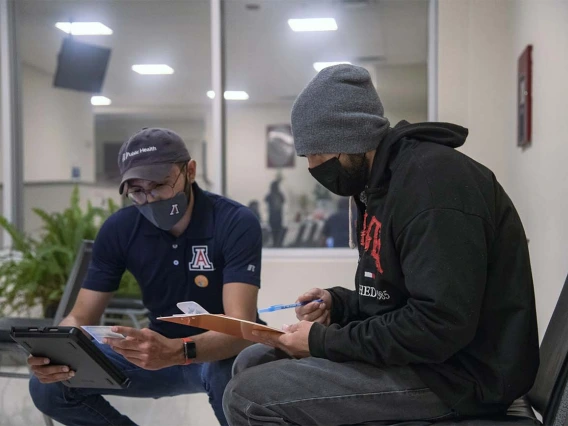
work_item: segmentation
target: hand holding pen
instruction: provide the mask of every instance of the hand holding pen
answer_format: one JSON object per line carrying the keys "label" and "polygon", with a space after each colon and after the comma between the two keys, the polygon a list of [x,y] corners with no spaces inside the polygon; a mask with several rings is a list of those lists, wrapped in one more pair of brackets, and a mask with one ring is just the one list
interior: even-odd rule
{"label": "hand holding pen", "polygon": [[[330,314],[332,303],[331,294],[326,290],[318,288],[313,288],[298,297],[298,302],[309,302],[304,305],[296,307],[296,318],[301,321],[303,320],[313,322],[318,322],[326,325],[330,325]],[[323,303],[309,303],[310,301],[322,299]]]}
{"label": "hand holding pen", "polygon": [[283,327],[284,334],[277,335],[260,331],[255,332],[262,343],[281,349],[293,357],[300,358],[310,356],[309,345],[309,333],[314,321],[327,326],[330,324],[330,312],[332,304],[331,294],[326,290],[314,288],[299,296],[295,304],[287,305],[283,305],[273,310],[285,309],[292,306],[299,305],[295,307],[297,319],[301,322]]}
{"label": "hand holding pen", "polygon": [[289,304],[275,305],[259,310],[258,313],[266,313],[284,309],[295,308],[297,320],[303,321],[318,322],[328,326],[330,322],[330,312],[332,301],[330,293],[326,290],[314,288],[299,296],[297,303]]}

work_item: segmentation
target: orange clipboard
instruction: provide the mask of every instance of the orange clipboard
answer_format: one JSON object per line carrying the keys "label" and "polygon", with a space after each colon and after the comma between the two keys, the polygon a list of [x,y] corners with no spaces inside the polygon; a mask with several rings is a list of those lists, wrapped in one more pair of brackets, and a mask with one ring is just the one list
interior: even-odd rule
{"label": "orange clipboard", "polygon": [[283,334],[284,332],[275,328],[256,323],[219,314],[183,314],[165,317],[159,317],[156,319],[204,329],[214,331],[248,340],[254,342],[261,343],[261,340],[256,336],[252,335],[253,330],[269,331],[278,334]]}

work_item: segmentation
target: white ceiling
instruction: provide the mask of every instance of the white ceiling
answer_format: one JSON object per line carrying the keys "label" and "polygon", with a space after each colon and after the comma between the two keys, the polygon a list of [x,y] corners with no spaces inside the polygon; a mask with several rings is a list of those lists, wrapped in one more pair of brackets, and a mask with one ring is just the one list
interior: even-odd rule
{"label": "white ceiling", "polygon": [[[312,63],[318,61],[346,60],[369,67],[376,67],[377,86],[398,102],[402,108],[426,102],[425,76],[418,76],[416,83],[411,76],[425,72],[427,53],[427,0],[359,0],[359,6],[348,5],[354,0],[225,0],[226,90],[246,90],[250,96],[249,104],[290,103],[315,74]],[[193,112],[198,114],[208,109],[211,104],[205,93],[210,89],[210,8],[208,0],[24,0],[18,2],[21,12],[19,27],[22,60],[53,75],[56,67],[56,57],[65,34],[53,26],[58,21],[101,21],[115,32],[110,36],[83,36],[76,39],[112,48],[111,59],[102,94],[112,99],[111,107],[97,107],[97,113],[137,114]],[[335,17],[339,28],[334,32],[310,33],[294,33],[287,25],[288,18],[319,17]],[[167,76],[141,76],[130,70],[134,63],[167,63],[175,69],[175,74]],[[258,10],[248,10],[247,4],[260,5]],[[399,75],[408,75],[410,81],[404,81]]]}

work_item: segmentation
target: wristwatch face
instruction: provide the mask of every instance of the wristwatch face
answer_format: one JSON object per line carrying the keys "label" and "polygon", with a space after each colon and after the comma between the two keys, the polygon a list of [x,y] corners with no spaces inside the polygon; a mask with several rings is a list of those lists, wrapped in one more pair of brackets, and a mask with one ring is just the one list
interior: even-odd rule
{"label": "wristwatch face", "polygon": [[195,342],[191,341],[189,342],[184,342],[184,347],[186,359],[192,359],[196,358],[196,346]]}

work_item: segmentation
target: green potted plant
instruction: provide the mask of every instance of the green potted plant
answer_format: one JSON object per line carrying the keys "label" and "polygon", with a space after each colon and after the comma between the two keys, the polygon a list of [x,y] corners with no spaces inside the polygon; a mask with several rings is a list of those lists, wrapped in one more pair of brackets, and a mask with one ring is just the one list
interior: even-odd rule
{"label": "green potted plant", "polygon": [[[63,212],[50,213],[38,208],[32,209],[43,221],[39,237],[32,237],[14,228],[4,217],[0,216],[0,227],[9,233],[13,241],[11,250],[0,258],[0,311],[5,315],[16,312],[27,311],[36,306],[41,306],[45,317],[52,317],[60,300],[79,248],[83,240],[95,238],[101,224],[107,217],[118,209],[118,205],[109,199],[107,209],[95,207],[89,202],[85,211],[80,206],[79,188],[74,187],[69,205]],[[136,297],[140,296],[140,289],[131,273],[126,273],[121,282],[118,293]]]}

